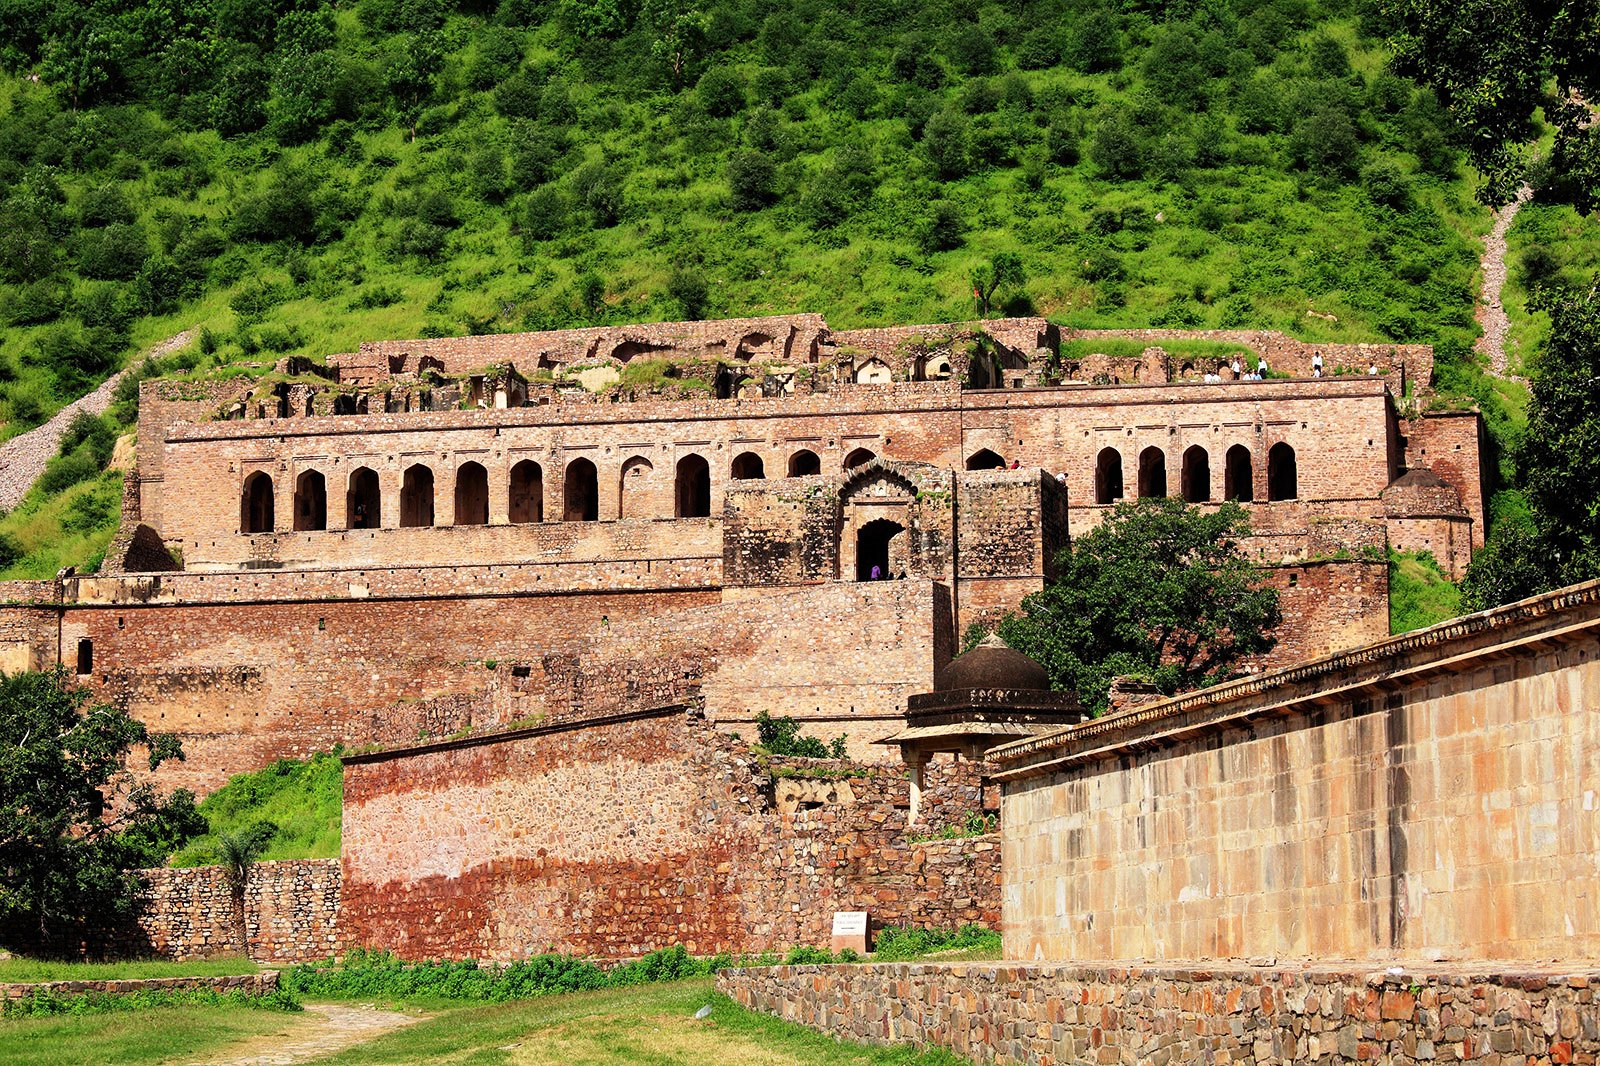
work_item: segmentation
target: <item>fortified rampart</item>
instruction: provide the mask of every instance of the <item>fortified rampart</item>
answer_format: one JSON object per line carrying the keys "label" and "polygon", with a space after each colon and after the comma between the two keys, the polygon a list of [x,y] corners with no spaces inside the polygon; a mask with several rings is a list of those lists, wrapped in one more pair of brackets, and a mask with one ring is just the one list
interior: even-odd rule
{"label": "fortified rampart", "polygon": [[[1390,546],[1431,550],[1455,574],[1482,533],[1477,414],[1416,417],[1404,392],[1425,396],[1432,353],[1416,346],[1317,346],[1267,332],[1064,331],[1038,318],[836,332],[814,315],[376,343],[319,364],[290,358],[259,380],[144,382],[137,464],[106,573],[0,589],[0,662],[14,668],[60,662],[157,729],[179,732],[190,758],[162,776],[204,791],[238,770],[332,746],[419,738],[466,716],[501,662],[519,664],[524,716],[584,713],[584,686],[681,675],[700,687],[709,717],[744,731],[757,712],[789,713],[867,756],[972,623],[990,623],[1050,578],[1057,551],[1123,499],[1171,494],[1204,505],[1235,499],[1248,509],[1255,532],[1245,545],[1281,589],[1286,618],[1267,666],[1375,640],[1387,627],[1385,551]],[[1236,381],[1226,351],[1254,351],[1288,378]],[[1146,346],[1139,357],[1092,354],[1099,338]],[[874,576],[907,583],[879,594]],[[1318,353],[1329,376],[1307,377]]]}
{"label": "fortified rampart", "polygon": [[[753,753],[680,705],[346,758],[342,922],[349,945],[381,945],[407,958],[458,957],[509,959],[549,950],[619,959],[680,943],[694,953],[777,949],[796,943],[825,944],[834,910],[868,910],[875,924],[995,922],[998,849],[992,836],[951,840],[921,839],[906,823],[907,783],[899,772],[841,764],[788,764],[781,772],[759,766]],[[920,831],[930,835],[984,811],[982,791],[969,764],[939,764],[945,775],[925,795]]]}

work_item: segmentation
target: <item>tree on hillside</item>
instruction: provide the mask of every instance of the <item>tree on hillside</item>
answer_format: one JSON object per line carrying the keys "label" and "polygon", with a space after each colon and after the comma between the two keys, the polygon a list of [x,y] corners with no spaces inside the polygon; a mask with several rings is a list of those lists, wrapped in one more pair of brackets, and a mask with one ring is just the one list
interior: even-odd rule
{"label": "tree on hillside", "polygon": [[1433,88],[1466,136],[1470,155],[1485,177],[1484,199],[1505,203],[1525,177],[1526,161],[1517,148],[1534,138],[1534,111],[1541,106],[1555,133],[1550,162],[1559,192],[1585,212],[1600,200],[1600,128],[1592,124],[1589,106],[1600,94],[1600,65],[1595,62],[1600,30],[1593,5],[1575,0],[1388,0],[1385,11],[1392,24],[1397,67]]}
{"label": "tree on hillside", "polygon": [[1563,585],[1600,577],[1600,284],[1585,291],[1539,289],[1534,302],[1550,313],[1550,332],[1531,373],[1527,431],[1514,457],[1531,513],[1530,521],[1494,541],[1474,558],[1464,585],[1465,603],[1477,611]]}
{"label": "tree on hillside", "polygon": [[978,304],[980,315],[986,317],[990,312],[997,292],[1004,287],[1021,287],[1027,278],[1020,256],[1011,252],[999,252],[988,261],[973,268],[970,278],[974,297]]}
{"label": "tree on hillside", "polygon": [[1155,498],[1117,505],[1096,529],[1079,538],[1058,557],[1058,576],[1043,590],[1024,599],[1020,613],[1007,615],[998,626],[1002,638],[1046,667],[1056,689],[1074,691],[1095,714],[1105,709],[1110,680],[1117,675],[1145,675],[1168,693],[1221,681],[1234,674],[1247,657],[1268,651],[1276,642],[1269,632],[1281,621],[1276,590],[1268,587],[1263,572],[1245,558],[1239,541],[1251,532],[1246,511],[1230,501],[1214,511],[1193,507],[1176,498]]}
{"label": "tree on hillside", "polygon": [[144,725],[113,706],[91,703],[89,690],[73,686],[63,667],[51,671],[0,675],[0,926],[37,940],[43,949],[62,949],[74,931],[111,926],[135,912],[141,887],[133,869],[164,861],[179,844],[206,828],[187,789],[162,796],[150,784],[134,784],[125,764],[134,747],[146,748],[149,769],[183,756],[175,736],[149,733]]}

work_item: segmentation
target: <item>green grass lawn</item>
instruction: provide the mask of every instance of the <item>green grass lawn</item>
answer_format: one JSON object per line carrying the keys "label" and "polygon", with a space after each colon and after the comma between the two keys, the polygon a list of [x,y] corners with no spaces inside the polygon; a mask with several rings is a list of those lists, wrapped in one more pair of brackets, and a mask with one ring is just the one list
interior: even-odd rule
{"label": "green grass lawn", "polygon": [[79,980],[133,979],[202,976],[223,976],[256,973],[260,967],[243,957],[198,961],[143,960],[102,963],[63,962],[14,957],[0,960],[0,983]]}
{"label": "green grass lawn", "polygon": [[221,1007],[183,1007],[123,1013],[0,1019],[0,1061],[10,1066],[81,1066],[85,1064],[134,1064],[202,1061],[216,1058],[220,1049],[240,1041],[266,1038],[275,1033],[287,1033],[306,1024],[305,1015]]}
{"label": "green grass lawn", "polygon": [[[711,977],[677,982],[548,997],[490,1006],[414,1002],[405,1007],[439,1012],[426,1020],[317,1061],[324,1063],[471,1063],[475,1066],[586,1066],[620,1063],[672,1066],[711,1063],[746,1066],[960,1066],[967,1061],[943,1050],[885,1049],[838,1042],[822,1034],[742,1009],[714,992]],[[12,1066],[51,1066],[91,1062],[133,1065],[217,1060],[260,1054],[323,1023],[311,1012],[295,1014],[253,1010],[188,1007],[116,1014],[0,1020],[0,1061]],[[694,1013],[708,1003],[713,1009],[708,1019],[695,1020]]]}
{"label": "green grass lawn", "polygon": [[[942,1050],[880,1049],[836,1041],[827,1036],[742,1009],[714,993],[710,977],[673,983],[542,998],[509,1004],[452,1011],[336,1055],[327,1063],[463,1063],[526,1066],[589,1066],[593,1064],[638,1063],[667,1066],[715,1063],[730,1066],[823,1066],[913,1064],[920,1066],[955,1066],[966,1061]],[[714,1008],[709,1018],[697,1022],[693,1014],[708,1003]]]}

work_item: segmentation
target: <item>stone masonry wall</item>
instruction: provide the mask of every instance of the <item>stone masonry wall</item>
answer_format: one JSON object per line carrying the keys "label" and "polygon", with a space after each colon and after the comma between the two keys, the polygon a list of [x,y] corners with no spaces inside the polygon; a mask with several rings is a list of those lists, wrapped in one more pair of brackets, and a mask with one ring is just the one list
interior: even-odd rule
{"label": "stone masonry wall", "polygon": [[679,708],[541,727],[347,759],[344,819],[344,934],[347,944],[385,946],[407,957],[515,958],[552,949],[620,959],[679,943],[693,952],[752,951],[827,944],[834,910],[868,910],[874,927],[902,923],[948,927],[998,918],[998,846],[993,835],[951,840],[921,839],[984,809],[976,772],[967,765],[935,764],[921,825],[906,827],[907,783],[899,771],[776,759],[771,774],[748,748]]}
{"label": "stone masonry wall", "polygon": [[[245,923],[249,958],[260,963],[286,964],[325,959],[338,953],[343,945],[338,931],[341,873],[338,860],[285,860],[261,862],[254,865],[245,893]],[[239,953],[238,929],[232,896],[222,866],[185,869],[157,869],[142,871],[148,887],[137,931],[129,931],[122,946],[132,954],[149,954],[177,960],[202,959]]]}
{"label": "stone masonry wall", "polygon": [[[576,647],[581,637],[608,622],[650,618],[719,601],[717,592],[660,590],[617,594],[489,596],[453,594],[391,598],[141,605],[137,603],[70,607],[60,625],[69,657],[81,638],[93,642],[93,674],[85,677],[98,697],[117,701],[154,730],[177,733],[184,745],[186,761],[164,765],[158,775],[163,787],[188,787],[202,794],[222,784],[230,774],[255,769],[278,757],[303,757],[336,745],[362,745],[381,735],[416,738],[426,723],[410,718],[407,708],[436,697],[481,689],[486,681],[484,661],[525,661]],[[372,720],[380,712],[406,714],[408,719],[392,725]]]}
{"label": "stone masonry wall", "polygon": [[72,980],[25,983],[0,983],[0,1000],[23,999],[42,992],[59,996],[76,996],[88,993],[120,995],[148,992],[186,992],[206,988],[220,993],[239,992],[253,996],[265,995],[277,989],[280,976],[279,972],[270,970],[259,973],[205,977]]}
{"label": "stone masonry wall", "polygon": [[1558,971],[1458,966],[1396,967],[1377,972],[1354,965],[1280,966],[1144,965],[1078,962],[1054,964],[904,964],[789,966],[721,971],[716,988],[743,1006],[853,1041],[948,1048],[979,1063],[1012,1066],[1096,1066],[1107,1063],[1176,1066],[1222,1063],[1256,1066],[1294,1064],[1471,1062],[1489,1066],[1595,1063],[1600,1055],[1600,972],[1586,966]]}
{"label": "stone masonry wall", "polygon": [[1009,957],[1189,959],[1242,957],[1519,959],[1600,958],[1600,912],[1593,907],[1600,836],[1594,782],[1600,774],[1600,660],[1595,644],[1600,595],[1593,583],[1266,675],[1106,718],[992,752],[1003,785],[1006,950]]}

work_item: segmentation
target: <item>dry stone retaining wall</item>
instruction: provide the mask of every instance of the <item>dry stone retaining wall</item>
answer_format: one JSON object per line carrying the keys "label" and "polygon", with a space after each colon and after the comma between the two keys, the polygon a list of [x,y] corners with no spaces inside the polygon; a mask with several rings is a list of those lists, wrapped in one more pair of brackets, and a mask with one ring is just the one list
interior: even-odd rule
{"label": "dry stone retaining wall", "polygon": [[[338,926],[342,874],[338,860],[287,860],[256,863],[245,891],[245,915],[249,957],[259,962],[294,963],[325,959],[340,952],[341,944]],[[142,871],[149,887],[136,935],[128,937],[127,950],[180,960],[206,958],[238,953],[239,947],[234,902],[222,867],[210,866],[188,869],[158,869]]]}
{"label": "dry stone retaining wall", "polygon": [[276,970],[259,973],[227,976],[126,979],[69,980],[29,983],[0,983],[0,1000],[24,999],[39,993],[63,996],[75,996],[87,993],[130,994],[153,991],[182,992],[209,989],[222,993],[240,991],[252,996],[264,995],[277,989],[280,975]]}
{"label": "dry stone retaining wall", "polygon": [[1123,964],[967,964],[806,965],[730,970],[717,975],[717,989],[744,1006],[847,1039],[882,1045],[944,1046],[981,1063],[1053,1066],[1117,1063],[1174,1066],[1178,1064],[1389,1063],[1469,1062],[1498,1066],[1596,1062],[1600,1052],[1600,1014],[1594,1002],[1600,971],[1507,971],[1491,967],[1364,968],[1356,965],[1143,967]]}

